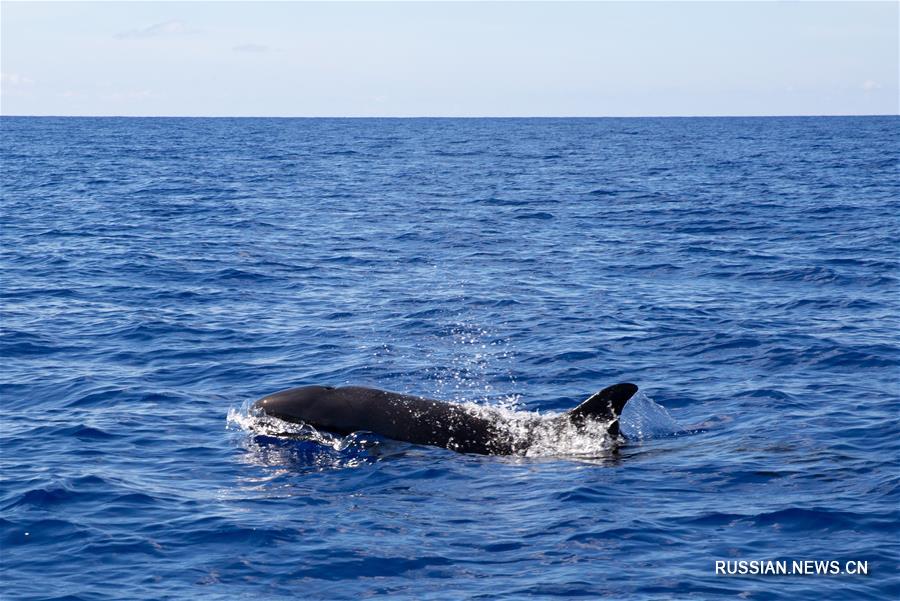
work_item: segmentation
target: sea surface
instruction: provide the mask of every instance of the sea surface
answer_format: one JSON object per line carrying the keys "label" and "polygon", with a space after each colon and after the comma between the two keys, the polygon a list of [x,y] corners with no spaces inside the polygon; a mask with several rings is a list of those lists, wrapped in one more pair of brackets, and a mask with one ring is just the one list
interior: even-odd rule
{"label": "sea surface", "polygon": [[[238,119],[2,118],[2,180],[0,595],[3,599],[401,599],[897,599],[900,595],[900,335],[900,117],[861,118],[457,119]],[[354,384],[550,416],[621,380],[641,386],[622,418],[627,442],[554,440],[519,457],[465,455],[356,433],[345,438],[280,436],[249,408],[253,399],[290,386]],[[866,561],[868,575],[720,575],[715,561]]]}

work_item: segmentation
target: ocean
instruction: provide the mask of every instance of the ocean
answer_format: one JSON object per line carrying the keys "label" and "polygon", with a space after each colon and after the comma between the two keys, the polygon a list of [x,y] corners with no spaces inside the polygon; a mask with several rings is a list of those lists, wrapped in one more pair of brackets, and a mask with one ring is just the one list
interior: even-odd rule
{"label": "ocean", "polygon": [[[0,119],[2,163],[2,448],[0,452],[0,596],[5,599],[552,599],[896,599],[900,594],[900,347],[899,117],[552,119],[5,118]],[[564,412],[606,385],[626,380],[641,387],[622,417],[623,446],[559,439],[531,453],[504,457],[468,455],[356,433],[341,437],[286,437],[265,428],[249,403],[275,390],[308,384],[357,385],[548,415]],[[836,562],[840,573],[717,573],[717,563],[809,561]]]}

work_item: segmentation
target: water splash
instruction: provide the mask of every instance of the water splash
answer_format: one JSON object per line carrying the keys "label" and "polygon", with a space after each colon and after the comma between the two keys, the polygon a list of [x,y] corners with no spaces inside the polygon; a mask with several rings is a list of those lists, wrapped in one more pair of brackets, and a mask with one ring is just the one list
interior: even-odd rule
{"label": "water splash", "polygon": [[243,437],[242,445],[245,451],[244,459],[246,463],[267,467],[288,467],[301,470],[307,469],[322,470],[355,467],[372,463],[378,459],[377,449],[381,440],[367,433],[357,432],[343,437],[318,430],[310,425],[284,421],[267,415],[252,407],[252,401],[247,400],[240,408],[229,408],[226,421],[226,428],[250,435]]}
{"label": "water splash", "polygon": [[[500,382],[516,384],[510,367],[511,357],[508,340],[503,339],[493,328],[458,315],[456,320],[441,327],[440,333],[427,342],[427,353],[436,367],[426,370],[430,386],[429,394],[458,402],[472,402],[491,404],[497,401],[496,383]],[[518,397],[503,397],[501,404],[508,407],[516,401]]]}
{"label": "water splash", "polygon": [[654,401],[640,390],[626,405],[620,417],[620,427],[623,433],[628,439],[636,441],[673,435],[683,430],[666,409]]}

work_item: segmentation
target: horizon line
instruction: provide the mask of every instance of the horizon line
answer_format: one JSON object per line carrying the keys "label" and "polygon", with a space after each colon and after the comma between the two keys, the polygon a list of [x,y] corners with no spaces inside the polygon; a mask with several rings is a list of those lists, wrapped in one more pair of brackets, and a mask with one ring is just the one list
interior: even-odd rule
{"label": "horizon line", "polygon": [[716,118],[806,118],[829,117],[900,117],[899,113],[835,113],[813,114],[733,114],[711,115],[698,114],[668,115],[525,115],[521,116],[499,115],[471,115],[457,116],[435,115],[392,115],[388,116],[338,115],[211,115],[55,115],[0,114],[0,118],[51,118],[146,119],[358,119],[387,119],[404,120],[427,119],[560,119],[661,119]]}

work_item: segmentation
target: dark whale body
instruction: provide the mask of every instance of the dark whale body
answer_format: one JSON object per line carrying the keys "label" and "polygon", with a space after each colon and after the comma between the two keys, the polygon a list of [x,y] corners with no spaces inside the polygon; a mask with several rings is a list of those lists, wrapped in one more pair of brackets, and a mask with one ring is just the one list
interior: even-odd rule
{"label": "dark whale body", "polygon": [[[506,455],[521,453],[529,447],[529,423],[524,424],[525,436],[512,434],[500,412],[483,407],[467,406],[369,388],[352,386],[343,387],[308,386],[285,390],[269,395],[255,402],[253,406],[268,415],[287,421],[306,424],[318,429],[341,435],[359,431],[368,431],[388,438],[418,444],[442,447],[463,453]],[[572,410],[553,419],[562,427],[583,427],[592,422],[604,424],[608,435],[616,439],[619,435],[619,416],[626,403],[639,390],[634,384],[620,383],[603,389]]]}

